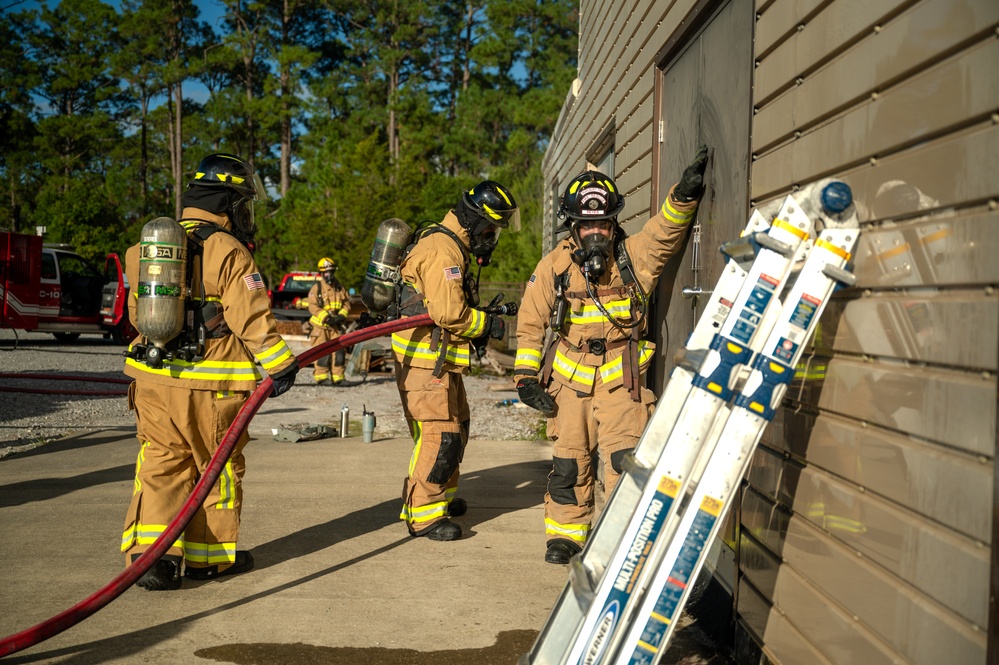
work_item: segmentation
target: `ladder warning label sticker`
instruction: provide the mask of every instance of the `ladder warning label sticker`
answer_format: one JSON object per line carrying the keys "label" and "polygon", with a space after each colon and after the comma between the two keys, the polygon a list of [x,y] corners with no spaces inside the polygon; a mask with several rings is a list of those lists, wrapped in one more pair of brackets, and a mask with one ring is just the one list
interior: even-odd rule
{"label": "ladder warning label sticker", "polygon": [[807,330],[816,312],[821,304],[821,299],[803,293],[790,318],[789,324],[803,330]]}
{"label": "ladder warning label sticker", "polygon": [[675,499],[679,492],[681,482],[668,476],[663,476],[660,480],[658,486],[658,491],[666,495],[672,499]]}
{"label": "ladder warning label sticker", "polygon": [[786,364],[791,364],[799,345],[788,338],[782,338],[773,352],[774,357],[782,361]]}
{"label": "ladder warning label sticker", "polygon": [[749,344],[780,281],[765,274],[761,274],[739,314],[732,331],[731,336],[735,339],[745,344]]}

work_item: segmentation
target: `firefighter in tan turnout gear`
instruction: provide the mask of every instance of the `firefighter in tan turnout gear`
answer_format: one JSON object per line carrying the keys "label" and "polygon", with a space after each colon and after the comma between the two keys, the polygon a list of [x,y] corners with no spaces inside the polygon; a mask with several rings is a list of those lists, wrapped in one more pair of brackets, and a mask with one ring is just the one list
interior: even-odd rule
{"label": "firefighter in tan turnout gear", "polygon": [[441,541],[458,540],[462,528],[448,519],[466,513],[467,503],[456,496],[460,464],[468,438],[470,415],[462,378],[467,371],[473,349],[483,349],[489,338],[502,339],[506,328],[501,317],[478,307],[477,276],[473,279],[469,269],[473,261],[480,267],[488,264],[502,228],[519,229],[519,210],[512,194],[497,182],[483,181],[464,194],[455,209],[449,212],[440,224],[418,231],[399,268],[403,282],[399,305],[401,317],[428,313],[435,324],[393,333],[392,339],[397,383],[405,414],[415,443],[403,488],[403,505],[400,518],[405,520],[410,534]]}
{"label": "firefighter in tan turnout gear", "polygon": [[[261,181],[241,158],[221,153],[205,157],[183,195],[184,210],[180,224],[186,232],[187,278],[183,308],[189,324],[162,349],[150,354],[153,345],[143,335],[130,344],[124,372],[134,379],[129,388],[129,408],[135,412],[139,450],[131,502],[126,516],[121,548],[129,565],[163,533],[191,493],[232,422],[261,378],[258,364],[273,380],[273,397],[291,388],[298,370],[297,359],[278,333],[265,287],[251,253],[254,230],[253,201],[265,196]],[[150,590],[179,589],[182,563],[189,578],[203,580],[250,570],[254,561],[249,551],[237,550],[242,499],[241,479],[246,468],[242,451],[249,437],[244,431],[214,487],[182,535],[136,584]],[[161,292],[162,284],[140,282],[140,246],[133,246],[126,254],[126,272],[130,286],[129,314],[142,331],[141,318],[136,318],[139,299]]]}
{"label": "firefighter in tan turnout gear", "polygon": [[[343,327],[350,309],[349,294],[335,277],[337,266],[333,260],[327,257],[319,260],[318,267],[322,277],[310,289],[307,299],[308,307],[311,317],[310,347],[313,347],[338,338],[343,333]],[[327,381],[336,386],[344,381],[345,354],[342,349],[334,355],[324,356],[316,361],[313,372],[313,377],[317,385]]]}
{"label": "firefighter in tan turnout gear", "polygon": [[[571,233],[540,261],[527,286],[517,320],[518,348],[514,367],[520,401],[548,415],[547,434],[554,441],[553,464],[545,497],[546,562],[563,564],[582,549],[589,534],[594,507],[595,470],[590,462],[598,447],[603,466],[605,495],[609,496],[621,475],[624,456],[636,446],[653,408],[654,394],[642,385],[642,376],[653,356],[655,344],[639,337],[646,327],[647,300],[668,260],[680,249],[703,191],[703,176],[707,161],[707,148],[702,146],[655,216],[635,235],[628,238],[616,221],[625,203],[612,178],[595,171],[586,171],[572,180],[564,192],[558,213]],[[553,333],[549,347],[543,349],[547,331]]]}

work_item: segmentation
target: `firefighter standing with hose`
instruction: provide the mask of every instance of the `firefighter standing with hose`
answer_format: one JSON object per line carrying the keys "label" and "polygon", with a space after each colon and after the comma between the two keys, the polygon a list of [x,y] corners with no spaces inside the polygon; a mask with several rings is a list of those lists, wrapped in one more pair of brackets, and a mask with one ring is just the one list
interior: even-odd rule
{"label": "firefighter standing with hose", "polygon": [[[625,203],[611,177],[589,170],[572,179],[564,192],[558,213],[570,235],[540,261],[527,286],[517,319],[518,348],[514,367],[520,401],[548,416],[547,435],[554,441],[553,464],[545,497],[546,562],[564,564],[585,545],[593,515],[595,471],[590,462],[599,445],[603,466],[605,495],[609,496],[621,475],[624,456],[636,446],[654,407],[655,395],[642,385],[642,376],[651,361],[656,345],[639,337],[646,326],[647,299],[668,261],[681,247],[704,189],[703,178],[707,162],[707,147],[702,145],[678,184],[672,187],[658,213],[636,234],[628,238],[616,220]],[[553,333],[547,350],[543,349],[547,332]]]}
{"label": "firefighter standing with hose", "polygon": [[[181,508],[231,424],[259,381],[258,363],[273,380],[273,397],[286,392],[294,383],[299,363],[278,333],[265,288],[251,252],[255,227],[252,202],[265,198],[262,182],[243,159],[219,152],[204,158],[183,196],[184,210],[180,225],[186,234],[186,257],[173,263],[187,264],[186,284],[160,284],[141,264],[167,251],[144,242],[127,250],[126,272],[130,286],[129,313],[142,335],[130,345],[124,373],[135,379],[129,388],[129,409],[134,411],[140,445],[133,491],[121,543],[127,566],[155,541]],[[246,468],[242,450],[249,438],[244,430],[209,496],[179,539],[135,584],[149,590],[170,590],[180,588],[182,563],[189,579],[202,580],[249,571],[254,563],[250,552],[236,549],[242,502],[241,479]],[[183,293],[183,329],[168,341],[148,338],[156,308],[170,300],[169,293]]]}
{"label": "firefighter standing with hose", "polygon": [[[464,194],[455,209],[447,213],[442,222],[418,231],[399,267],[402,283],[397,313],[403,317],[428,313],[435,324],[394,333],[392,339],[397,383],[405,414],[415,443],[403,488],[403,507],[399,518],[405,520],[410,534],[447,542],[461,537],[461,528],[447,518],[464,514],[468,504],[456,496],[460,464],[468,438],[470,414],[462,377],[468,370],[472,349],[483,349],[488,339],[502,339],[506,328],[500,316],[478,307],[478,276],[472,277],[469,269],[473,261],[480,267],[488,264],[502,229],[519,230],[520,211],[511,192],[497,182],[483,181]],[[509,314],[515,313],[515,306],[506,306]]]}
{"label": "firefighter standing with hose", "polygon": [[[312,286],[307,297],[308,308],[311,314],[310,348],[337,338],[343,333],[343,327],[350,309],[350,299],[349,294],[335,277],[337,265],[331,258],[325,257],[317,265],[322,277]],[[329,381],[331,385],[337,385],[343,382],[345,367],[345,352],[339,349],[334,356],[324,356],[315,363],[313,375],[316,385]]]}

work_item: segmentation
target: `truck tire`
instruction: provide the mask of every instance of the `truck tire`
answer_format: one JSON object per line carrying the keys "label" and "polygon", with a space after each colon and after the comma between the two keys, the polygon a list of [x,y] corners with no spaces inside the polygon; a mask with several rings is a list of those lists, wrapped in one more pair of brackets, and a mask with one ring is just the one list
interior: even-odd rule
{"label": "truck tire", "polygon": [[65,343],[70,343],[76,341],[80,337],[80,333],[66,332],[56,332],[52,333],[56,340]]}

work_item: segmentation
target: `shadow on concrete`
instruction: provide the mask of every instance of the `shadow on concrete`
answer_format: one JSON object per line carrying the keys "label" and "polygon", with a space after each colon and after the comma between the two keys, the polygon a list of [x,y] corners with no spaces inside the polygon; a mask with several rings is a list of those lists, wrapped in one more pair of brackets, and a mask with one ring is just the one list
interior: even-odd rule
{"label": "shadow on concrete", "polygon": [[[454,650],[435,652],[436,660],[413,660],[415,651],[404,649],[303,649],[303,645],[268,645],[259,652],[270,657],[254,660],[245,654],[259,650],[253,645],[230,645],[207,650],[200,656],[229,659],[231,653],[235,663],[382,663],[515,663],[520,654],[529,648],[537,634],[532,631],[513,631],[511,635],[499,635],[496,644],[485,649]],[[158,625],[71,647],[6,659],[4,663],[29,663],[55,659],[64,664],[91,665],[140,654],[160,642],[174,638],[200,620],[343,570],[415,540],[407,534],[398,540],[365,554],[286,583],[205,611]],[[461,481],[460,492],[469,500],[469,512],[456,521],[467,527],[487,521],[504,512],[528,508],[541,504],[549,463],[540,461],[519,463],[477,471]],[[405,527],[398,518],[401,499],[394,498],[286,535],[253,548],[257,571],[279,563],[318,552],[339,543],[397,523],[401,534],[405,534]],[[185,588],[216,583],[185,580]],[[222,583],[239,583],[235,577]],[[147,593],[130,589],[130,593]]]}

